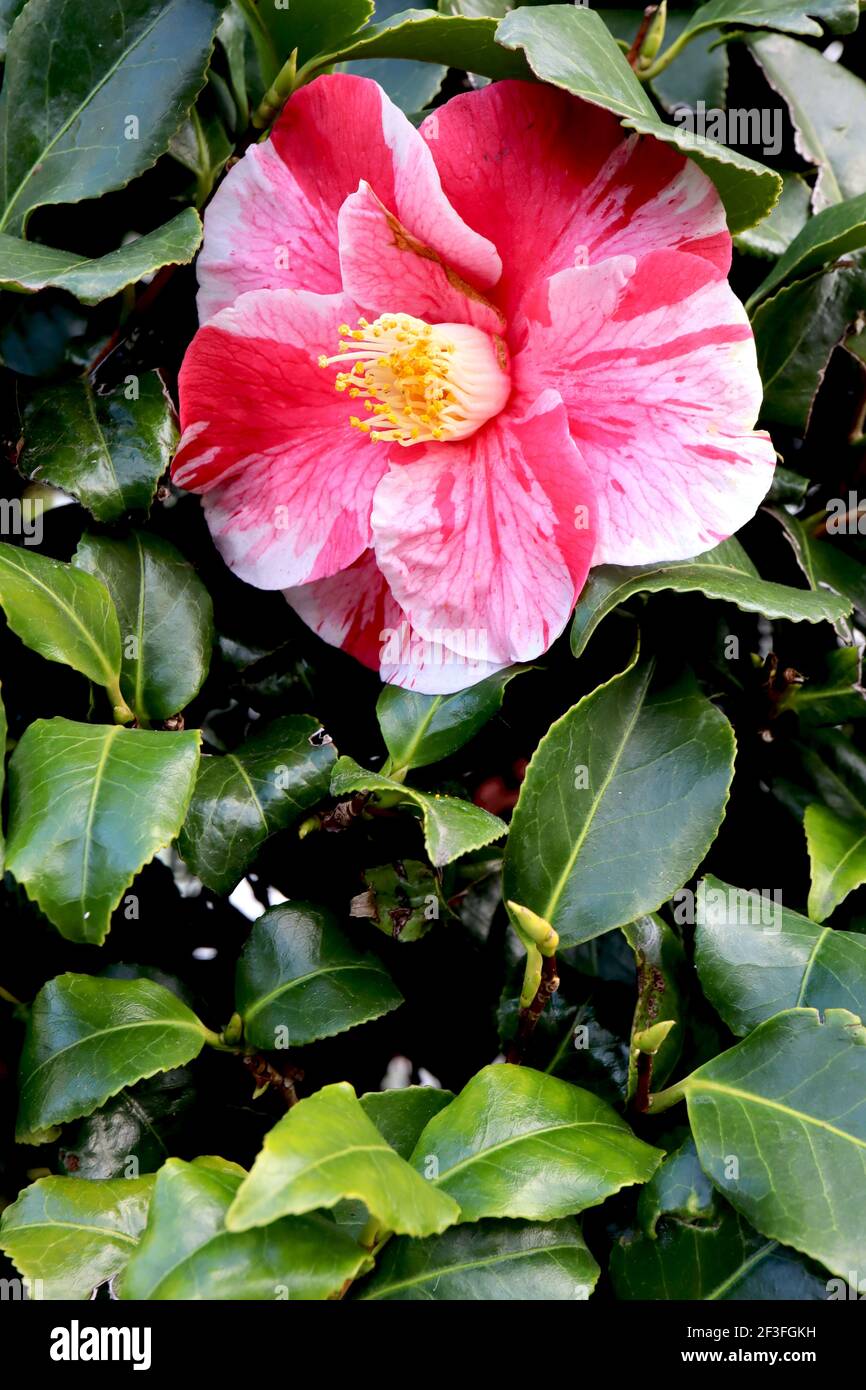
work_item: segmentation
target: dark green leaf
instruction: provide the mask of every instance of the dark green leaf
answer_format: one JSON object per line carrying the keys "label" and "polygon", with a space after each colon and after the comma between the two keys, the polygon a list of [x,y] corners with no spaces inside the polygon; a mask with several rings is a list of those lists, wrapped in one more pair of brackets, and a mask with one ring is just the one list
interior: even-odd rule
{"label": "dark green leaf", "polygon": [[809,622],[840,621],[851,608],[846,602],[824,592],[812,592],[762,580],[748,556],[736,540],[730,539],[692,560],[637,567],[607,565],[592,569],[578,601],[571,631],[571,646],[575,656],[581,655],[593,633],[605,616],[635,594],[671,589],[680,592],[700,592],[711,598],[734,603],[743,611],[760,613],[767,617]]}
{"label": "dark green leaf", "polygon": [[829,265],[847,252],[858,250],[866,246],[866,192],[858,197],[826,208],[810,219],[784,252],[772,270],[747,301],[747,309],[752,309],[785,282],[803,278]]}
{"label": "dark green leaf", "polygon": [[[439,92],[448,69],[440,64],[392,59],[374,60],[340,64],[340,69],[378,82],[393,102],[408,114],[419,112],[431,102]],[[377,0],[374,16],[377,24],[390,19],[407,8],[403,0]],[[436,0],[421,0],[417,7],[436,11]]]}
{"label": "dark green leaf", "polygon": [[394,686],[385,685],[375,708],[383,737],[391,758],[391,772],[412,770],[444,759],[468,742],[501,708],[506,687],[511,679],[531,668],[517,666],[498,672],[466,690],[450,695],[423,695]]}
{"label": "dark green leaf", "polygon": [[[772,513],[781,524],[792,547],[797,561],[813,591],[829,590],[845,598],[861,616],[866,616],[866,571],[862,565],[840,548],[839,543],[825,535],[821,535],[815,518],[801,520],[782,508],[771,508]],[[839,634],[848,642],[851,638],[850,628],[842,616],[833,620]]]}
{"label": "dark green leaf", "polygon": [[28,478],[56,486],[75,496],[100,522],[112,522],[130,510],[149,510],[160,476],[166,471],[177,443],[178,433],[173,411],[158,373],[150,372],[141,377],[130,377],[125,387],[108,396],[97,396],[85,380],[38,387],[30,394],[23,413],[23,448],[18,464]]}
{"label": "dark green leaf", "polygon": [[198,1055],[209,1034],[198,1018],[172,992],[147,979],[117,980],[66,973],[48,982],[36,995],[28,1021],[19,1074],[20,1097],[17,1130],[18,1142],[38,1145],[56,1136],[56,1127],[81,1116],[89,1115],[113,1095],[138,1081],[182,1065]]}
{"label": "dark green leaf", "polygon": [[501,1064],[485,1067],[466,1086],[457,1098],[429,1122],[418,1140],[412,1161],[417,1169],[434,1179],[439,1189],[458,1201],[463,1222],[493,1216],[548,1220],[577,1213],[599,1204],[626,1185],[645,1182],[659,1163],[662,1153],[637,1139],[626,1124],[609,1106],[587,1091],[528,1068]]}
{"label": "dark green leaf", "polygon": [[816,22],[819,18],[826,27],[838,32],[850,32],[857,28],[858,14],[858,0],[797,0],[709,0],[694,12],[684,32],[691,34],[719,26],[747,26],[764,29],[776,29],[784,32],[819,37],[823,32],[822,25]]}
{"label": "dark green leaf", "polygon": [[202,223],[194,209],[186,209],[161,227],[122,246],[115,251],[94,259],[0,233],[0,288],[34,293],[49,286],[67,291],[84,304],[96,305],[164,266],[190,263],[202,240]]}
{"label": "dark green leaf", "polygon": [[127,1178],[134,1172],[152,1173],[171,1155],[176,1135],[195,1098],[190,1071],[183,1066],[157,1075],[120,1092],[98,1110],[77,1122],[64,1135],[58,1158],[62,1169],[79,1177],[90,1179]]}
{"label": "dark green leaf", "polygon": [[337,62],[387,58],[408,59],[463,69],[490,78],[527,78],[530,74],[525,60],[501,47],[496,39],[497,21],[488,17],[470,18],[444,16],[428,9],[404,9],[390,21],[370,26],[326,53],[314,65],[323,68]]}
{"label": "dark green leaf", "polygon": [[860,136],[866,116],[866,84],[840,63],[828,61],[818,50],[782,34],[749,38],[749,49],[760,65],[770,85],[786,102],[794,125],[797,149],[803,158],[818,166],[819,171],[813,194],[813,205],[816,211],[845,199],[855,198],[866,191],[866,145]]}
{"label": "dark green leaf", "polygon": [[651,689],[652,663],[633,666],[584,698],[551,727],[533,754],[513,817],[505,854],[504,897],[528,907],[555,927],[564,946],[578,944],[658,909],[695,871],[716,835],[725,810],[735,748],[732,730],[725,716],[686,679],[674,688]]}
{"label": "dark green leaf", "polygon": [[619,1239],[612,1249],[610,1271],[616,1295],[619,1299],[692,1300],[720,1301],[811,1300],[827,1298],[825,1277],[794,1251],[760,1235],[718,1196],[698,1163],[694,1142],[689,1140],[668,1156],[639,1196],[638,1212],[642,1229],[629,1231]]}
{"label": "dark green leaf", "polygon": [[262,21],[270,34],[281,62],[287,61],[294,49],[298,49],[298,62],[302,64],[317,54],[332,52],[367,22],[373,14],[373,0],[303,0],[289,0],[288,4],[278,6],[272,3],[265,3],[258,6]]}
{"label": "dark green leaf", "polygon": [[753,321],[759,368],[764,385],[762,417],[803,430],[808,425],[814,400],[823,379],[833,350],[842,343],[866,306],[866,259],[862,255],[845,262],[843,267],[818,273],[785,286],[758,306]]}
{"label": "dark green leaf", "polygon": [[82,1301],[90,1298],[93,1290],[119,1274],[136,1248],[145,1225],[154,1179],[149,1177],[103,1181],[47,1176],[26,1187],[18,1199],[4,1210],[0,1227],[0,1246],[31,1285],[29,1297],[60,1301]]}
{"label": "dark green leaf", "polygon": [[29,0],[12,37],[0,103],[0,230],[21,235],[32,210],[46,204],[69,203],[95,197],[122,186],[149,167],[162,154],[203,83],[222,6],[219,0],[102,0],[99,5],[81,5],[78,0]]}
{"label": "dark green leaf", "polygon": [[784,174],[782,190],[779,201],[766,218],[755,226],[738,234],[734,241],[738,249],[757,256],[774,259],[782,255],[806,225],[810,216],[811,200],[811,187],[800,174]]}
{"label": "dark green leaf", "polygon": [[402,1003],[402,997],[376,956],[359,951],[342,932],[333,914],[305,903],[288,903],[270,909],[256,921],[238,962],[235,985],[236,1008],[244,1022],[245,1039],[254,1047],[269,1050],[299,1047],[382,1016]]}
{"label": "dark green leaf", "polygon": [[323,1300],[337,1294],[347,1280],[354,1279],[368,1261],[368,1252],[319,1215],[288,1218],[261,1229],[235,1233],[225,1230],[225,1216],[246,1172],[236,1164],[208,1156],[189,1163],[170,1158],[156,1177],[147,1227],[139,1245],[128,1264],[121,1283],[121,1298],[135,1300]]}
{"label": "dark green leaf", "polygon": [[389,804],[407,803],[420,809],[426,848],[432,863],[439,868],[462,855],[491,843],[507,833],[507,827],[500,819],[470,802],[433,793],[423,793],[379,774],[362,769],[350,757],[340,757],[335,765],[331,781],[331,795],[342,797],[355,792],[371,791],[380,799],[384,796]]}
{"label": "dark green leaf", "polygon": [[330,1208],[346,1197],[362,1201],[381,1230],[416,1236],[438,1234],[459,1219],[459,1208],[451,1198],[423,1178],[386,1143],[346,1082],[327,1086],[298,1104],[267,1134],[263,1148],[230,1209],[226,1223],[230,1230],[239,1231],[268,1224],[283,1216],[303,1214],[317,1208]]}
{"label": "dark green leaf", "polygon": [[619,115],[627,128],[662,139],[689,155],[715,183],[726,209],[728,222],[733,233],[752,226],[771,210],[782,186],[778,174],[720,143],[663,123],[598,12],[584,6],[548,5],[535,8],[522,8],[506,16],[497,29],[497,42],[508,48],[524,50],[536,76]]}
{"label": "dark green leaf", "polygon": [[533,1224],[504,1220],[489,1220],[453,1228],[440,1236],[418,1241],[402,1238],[388,1243],[374,1273],[360,1288],[356,1297],[369,1300],[441,1301],[571,1301],[588,1299],[598,1278],[598,1266],[584,1243],[578,1221],[566,1220]]}
{"label": "dark green leaf", "polygon": [[320,727],[318,721],[304,714],[280,717],[229,754],[203,757],[189,810],[179,841],[180,853],[193,872],[216,893],[229,893],[252,863],[260,847],[271,834],[289,828],[306,811],[328,796],[335,751],[331,742],[312,741]]}
{"label": "dark green leaf", "polygon": [[779,712],[793,711],[798,717],[801,727],[816,727],[841,724],[854,719],[866,717],[866,692],[861,685],[862,659],[860,651],[855,647],[841,647],[827,653],[824,673],[812,670],[803,684],[795,683],[789,686],[778,706]]}
{"label": "dark green leaf", "polygon": [[112,596],[120,625],[122,654],[121,693],[140,721],[163,720],[183,710],[197,694],[208,673],[213,643],[213,615],[211,598],[191,564],[161,536],[137,530],[126,541],[86,535],[79,545],[73,562],[102,581]]}
{"label": "dark green leaf", "polygon": [[741,1035],[785,1009],[802,1006],[820,1010],[845,1008],[862,1018],[866,1013],[866,937],[822,927],[797,913],[708,877],[701,895],[702,910],[697,921],[695,962],[704,993],[733,1033]]}
{"label": "dark green leaf", "polygon": [[400,1157],[409,1160],[419,1137],[429,1120],[454,1099],[453,1092],[429,1086],[413,1086],[400,1089],[366,1093],[360,1097],[360,1103],[378,1130]]}
{"label": "dark green leaf", "polygon": [[18,744],[10,762],[10,805],[7,868],[60,932],[70,940],[102,944],[109,929],[111,916],[135,874],[178,834],[190,800],[198,762],[199,732],[161,733],[82,724],[57,718],[31,723]]}

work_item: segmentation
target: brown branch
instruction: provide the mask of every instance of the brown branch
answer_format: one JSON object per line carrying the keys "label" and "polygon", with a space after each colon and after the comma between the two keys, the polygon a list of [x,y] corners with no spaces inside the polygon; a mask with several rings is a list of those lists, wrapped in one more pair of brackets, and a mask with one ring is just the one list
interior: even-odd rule
{"label": "brown branch", "polygon": [[542,1014],[549,1001],[559,988],[559,980],[555,956],[543,957],[540,985],[529,1007],[520,1009],[517,1031],[507,1050],[506,1061],[516,1065],[522,1064],[529,1044]]}
{"label": "brown branch", "polygon": [[627,55],[627,61],[634,70],[640,56],[642,46],[650,26],[658,10],[659,5],[650,5],[645,9],[642,21],[636,36]]}

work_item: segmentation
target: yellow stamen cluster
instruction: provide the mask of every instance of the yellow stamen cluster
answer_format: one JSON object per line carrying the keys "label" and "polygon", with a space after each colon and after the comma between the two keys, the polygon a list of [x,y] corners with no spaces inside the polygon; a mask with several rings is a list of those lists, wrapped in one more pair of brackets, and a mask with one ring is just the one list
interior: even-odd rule
{"label": "yellow stamen cluster", "polygon": [[379,316],[372,324],[361,318],[356,329],[341,324],[339,351],[334,357],[320,356],[319,365],[323,368],[350,362],[352,366],[336,375],[335,390],[362,401],[368,418],[350,415],[350,424],[376,441],[385,441],[405,446],[428,441],[464,438],[501,409],[508,394],[508,378],[498,360],[490,335],[464,324],[432,325],[404,313]]}

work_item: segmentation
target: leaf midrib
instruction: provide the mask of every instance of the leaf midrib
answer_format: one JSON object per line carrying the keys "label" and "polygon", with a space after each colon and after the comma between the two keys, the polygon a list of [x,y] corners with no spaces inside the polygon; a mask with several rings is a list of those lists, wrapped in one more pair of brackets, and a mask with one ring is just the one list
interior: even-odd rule
{"label": "leaf midrib", "polygon": [[[167,14],[176,7],[176,0],[168,0],[168,4],[158,12],[154,19],[118,57],[112,65],[47,144],[25,174],[7,203],[0,221],[0,232],[6,227],[11,212],[27,184],[42,165],[55,145],[68,131],[82,113],[137,48],[148,38]],[[9,143],[8,138],[4,140],[3,182],[5,191],[8,174],[8,159]],[[6,95],[4,129],[8,132],[9,99]]]}
{"label": "leaf midrib", "polygon": [[707,1080],[689,1080],[685,1088],[687,1097],[696,1092],[706,1092],[728,1095],[751,1104],[785,1114],[803,1124],[823,1130],[866,1150],[866,1141],[808,1112],[796,1110],[779,1101],[721,1083]]}
{"label": "leaf midrib", "polygon": [[22,1085],[22,1093],[29,1086],[40,1071],[54,1063],[58,1058],[71,1051],[117,1032],[125,1032],[140,1028],[154,1028],[182,1030],[192,1032],[202,1036],[201,1025],[197,1022],[190,1022],[180,1019],[152,1019],[125,1023],[97,1030],[83,1038],[78,1039],[54,1052],[35,1067],[25,1079]]}
{"label": "leaf midrib", "polygon": [[271,1002],[296,987],[320,976],[340,973],[344,971],[364,971],[388,978],[385,972],[380,966],[363,962],[359,962],[336,966],[324,966],[297,977],[279,986],[255,1002],[243,1015],[246,1023]]}
{"label": "leaf midrib", "polygon": [[34,584],[48,595],[50,599],[72,622],[79,630],[87,643],[96,655],[104,673],[108,676],[109,682],[113,682],[117,673],[109,666],[104,652],[97,644],[91,633],[72,608],[64,599],[24,566],[16,565],[9,555],[4,553],[0,562],[0,575],[2,575],[2,565],[7,564],[28,582]]}

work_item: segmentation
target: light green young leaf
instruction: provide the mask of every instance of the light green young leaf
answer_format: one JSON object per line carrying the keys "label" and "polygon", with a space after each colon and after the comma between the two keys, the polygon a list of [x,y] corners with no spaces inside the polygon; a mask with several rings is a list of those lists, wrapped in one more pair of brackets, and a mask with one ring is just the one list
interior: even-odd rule
{"label": "light green young leaf", "polygon": [[618,1114],[594,1095],[567,1082],[524,1067],[500,1064],[486,1067],[473,1077],[456,1099],[429,1122],[418,1139],[412,1161],[418,1170],[433,1177],[438,1188],[458,1202],[463,1222],[488,1217],[505,1217],[549,1220],[578,1213],[599,1204],[626,1185],[646,1182],[661,1160],[662,1152],[637,1139]]}
{"label": "light green young leaf", "polygon": [[347,1197],[364,1203],[379,1229],[418,1237],[440,1233],[461,1217],[457,1203],[419,1175],[382,1137],[347,1083],[331,1084],[300,1102],[270,1130],[248,1178],[243,1182],[225,1220],[228,1229],[236,1232],[268,1224],[286,1215],[298,1215],[320,1208],[330,1209]]}
{"label": "light green young leaf", "polygon": [[348,1279],[355,1279],[369,1260],[368,1252],[320,1215],[288,1218],[267,1227],[236,1233],[225,1230],[225,1216],[246,1173],[236,1164],[216,1157],[203,1157],[188,1163],[172,1157],[156,1176],[147,1228],[122,1277],[120,1297],[129,1300],[304,1300],[322,1300],[336,1295]]}
{"label": "light green young leaf", "polygon": [[57,1301],[81,1301],[90,1299],[93,1290],[120,1274],[138,1244],[145,1224],[154,1181],[152,1174],[138,1178],[96,1181],[71,1177],[42,1177],[24,1189],[18,1199],[4,1210],[0,1224],[0,1247],[29,1283],[29,1297]]}

